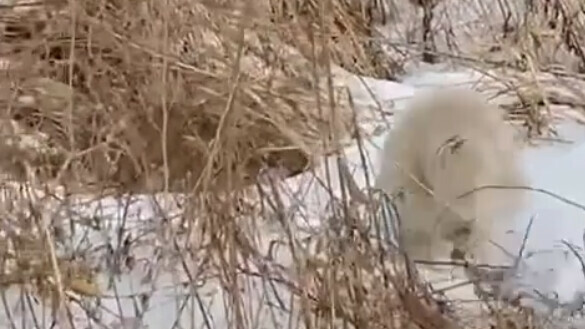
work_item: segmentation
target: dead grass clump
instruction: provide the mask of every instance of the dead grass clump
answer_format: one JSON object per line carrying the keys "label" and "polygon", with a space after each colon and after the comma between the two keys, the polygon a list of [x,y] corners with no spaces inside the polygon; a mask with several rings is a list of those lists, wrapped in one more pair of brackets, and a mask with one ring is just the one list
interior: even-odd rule
{"label": "dead grass clump", "polygon": [[[64,231],[62,227],[53,223],[51,203],[46,199],[41,198],[37,199],[33,190],[23,186],[16,187],[9,183],[3,183],[0,187],[0,202],[2,206],[2,231],[0,235],[0,258],[2,262],[2,270],[0,274],[0,286],[5,292],[15,287],[23,287],[22,291],[33,293],[41,304],[49,306],[52,312],[57,311],[58,302],[64,298],[63,294],[69,296],[96,297],[102,292],[95,279],[97,274],[86,254],[62,253]],[[10,312],[6,311],[5,317],[10,319]]]}
{"label": "dead grass clump", "polygon": [[[377,23],[385,23],[393,14],[384,1],[367,1],[345,0],[326,2],[310,0],[270,0],[270,7],[274,21],[280,28],[282,40],[300,51],[304,57],[313,59],[321,65],[330,60],[345,69],[355,74],[370,76],[377,78],[388,79],[395,77],[396,73],[402,72],[399,64],[385,54],[379,43],[373,39],[381,37],[376,29]],[[321,30],[320,24],[325,26],[330,35],[326,36],[328,43],[326,53],[322,43],[317,38],[321,38],[315,32]]]}
{"label": "dead grass clump", "polygon": [[[305,169],[311,157],[329,148],[322,140],[329,140],[333,130],[341,137],[349,130],[349,110],[343,90],[330,87],[322,77],[326,65],[314,65],[307,48],[300,47],[298,42],[282,40],[284,35],[295,36],[300,29],[313,46],[322,42],[319,24],[296,23],[291,20],[286,24],[275,23],[265,2],[252,3],[237,1],[212,2],[179,0],[163,3],[144,1],[104,1],[77,1],[73,7],[56,1],[30,10],[1,9],[8,41],[2,43],[3,58],[9,62],[0,98],[7,110],[4,120],[16,120],[23,129],[36,132],[37,139],[44,139],[46,146],[58,154],[45,172],[50,179],[69,184],[113,186],[123,190],[190,190],[203,187],[224,188],[250,184],[263,165],[283,165],[293,174]],[[339,44],[331,57],[344,67],[347,61],[334,54],[349,54],[360,74],[364,72],[362,63],[370,60],[364,53],[363,44],[353,42],[368,32],[367,28],[357,28],[368,22],[355,19],[332,32],[332,39],[349,41]],[[349,15],[350,7],[333,2],[336,10],[326,16],[337,26]]]}
{"label": "dead grass clump", "polygon": [[585,68],[585,52],[583,35],[585,30],[585,16],[578,1],[570,0],[531,2],[524,12],[512,22],[512,13],[509,8],[504,14],[506,18],[503,23],[502,32],[497,34],[493,44],[485,43],[489,50],[480,56],[495,63],[522,71],[528,71],[536,69],[543,71],[583,73]]}

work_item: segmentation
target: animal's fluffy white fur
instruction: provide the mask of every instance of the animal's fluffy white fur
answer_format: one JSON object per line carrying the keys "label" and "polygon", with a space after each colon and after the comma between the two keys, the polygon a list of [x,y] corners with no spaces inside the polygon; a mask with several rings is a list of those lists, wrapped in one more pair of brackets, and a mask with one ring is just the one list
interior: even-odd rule
{"label": "animal's fluffy white fur", "polygon": [[409,108],[399,115],[384,145],[376,186],[390,195],[396,196],[395,202],[401,219],[403,248],[413,257],[420,259],[448,258],[454,249],[462,251],[469,257],[479,257],[491,237],[492,227],[500,220],[509,220],[522,206],[525,196],[520,190],[502,189],[483,189],[459,198],[463,194],[479,187],[488,185],[523,186],[526,180],[519,159],[519,148],[515,141],[513,128],[503,120],[503,114],[497,106],[491,106],[476,93],[470,90],[442,89],[423,95],[417,95]]}

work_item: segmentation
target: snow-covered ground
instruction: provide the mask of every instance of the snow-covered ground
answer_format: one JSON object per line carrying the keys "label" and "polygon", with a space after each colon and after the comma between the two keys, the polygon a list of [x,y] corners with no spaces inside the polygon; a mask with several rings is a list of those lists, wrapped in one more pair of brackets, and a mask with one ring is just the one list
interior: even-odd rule
{"label": "snow-covered ground", "polygon": [[[101,287],[104,295],[94,315],[111,328],[205,328],[208,323],[211,328],[226,328],[234,316],[228,315],[224,304],[227,297],[223,294],[218,280],[211,278],[203,286],[193,287],[185,284],[188,271],[196,271],[198,263],[195,254],[184,268],[180,262],[155,258],[157,254],[173,251],[173,245],[183,241],[174,241],[172,232],[156,232],[157,240],[152,240],[135,250],[136,265],[133,270],[118,277],[108,289],[108,275],[101,275]],[[530,219],[534,218],[524,255],[522,276],[513,282],[533,294],[535,289],[551,297],[555,291],[561,302],[572,302],[575,295],[585,290],[585,274],[578,260],[561,241],[573,244],[578,253],[584,253],[585,210],[542,193],[533,192],[531,202],[524,213],[501,230],[515,236],[511,241],[517,245],[522,238]],[[575,123],[567,122],[559,125],[560,137],[571,143],[558,143],[527,148],[523,156],[532,187],[549,191],[579,204],[585,204],[585,128]],[[469,72],[462,71],[454,73],[420,72],[407,77],[403,83],[354,78],[352,89],[356,104],[364,108],[382,107],[363,127],[372,135],[364,137],[363,148],[370,169],[368,173],[371,182],[375,173],[376,157],[385,137],[384,131],[388,128],[381,118],[390,119],[389,113],[402,110],[418,89],[439,85],[464,83],[479,77]],[[126,222],[122,238],[146,236],[159,228],[163,216],[148,196],[127,207],[112,199],[95,201],[81,211],[87,217],[111,218],[100,233],[92,233],[90,237],[79,233],[72,245],[110,244],[117,247],[121,223]],[[278,308],[290,308],[290,296],[283,287],[268,287],[264,279],[252,278],[243,284],[247,302],[244,317],[251,328],[296,328],[298,319]],[[288,196],[286,202],[291,209],[296,208],[298,227],[319,230],[323,216],[315,215],[327,211],[327,202],[330,198],[325,177],[325,165],[312,172],[295,177],[282,184],[282,193]],[[28,327],[34,327],[35,320],[42,328],[49,328],[49,323],[42,325],[40,308],[35,306],[35,316],[31,315],[28,302],[21,299],[19,288],[11,288],[6,292],[9,317],[5,309],[0,312],[0,326],[9,328],[10,318],[20,327],[24,320]],[[358,185],[362,188],[367,185],[359,150],[356,146],[346,149],[348,167]],[[333,190],[338,189],[336,160],[331,158],[328,162]],[[266,229],[265,236],[258,237],[264,245],[278,234]],[[162,208],[178,210],[171,197],[166,196]],[[81,317],[77,321],[79,328],[88,327],[88,322]],[[285,253],[279,261],[286,265],[290,257]],[[139,297],[152,294],[147,304]],[[371,98],[370,91],[377,97],[377,103]],[[116,325],[121,323],[119,316],[124,318],[122,327]],[[154,270],[163,268],[159,274]]]}

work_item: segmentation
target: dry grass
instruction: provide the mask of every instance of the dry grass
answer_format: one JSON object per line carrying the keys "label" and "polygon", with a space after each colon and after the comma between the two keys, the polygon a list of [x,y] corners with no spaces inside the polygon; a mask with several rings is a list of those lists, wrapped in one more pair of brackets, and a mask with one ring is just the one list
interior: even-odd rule
{"label": "dry grass", "polygon": [[[380,17],[375,8],[353,0],[311,1],[264,0],[260,1],[208,0],[131,1],[117,0],[57,1],[0,7],[0,21],[4,26],[0,49],[4,66],[0,83],[1,122],[0,168],[23,184],[3,186],[1,251],[3,262],[0,287],[22,286],[22,296],[41,296],[41,303],[48,302],[59,326],[74,328],[71,310],[75,304],[86,311],[86,316],[107,327],[88,305],[99,298],[142,300],[134,317],[140,322],[154,291],[123,298],[113,289],[100,288],[95,279],[98,270],[114,277],[137,267],[145,270],[144,285],[156,282],[159,269],[171,268],[182,276],[175,288],[182,289],[181,303],[203,308],[199,282],[215,283],[234,328],[254,328],[257,312],[249,305],[250,281],[259,278],[273,290],[282,285],[289,296],[274,298],[268,312],[289,314],[287,326],[311,328],[461,328],[471,326],[453,302],[423,283],[410,261],[386,239],[382,229],[373,230],[364,223],[387,223],[392,221],[372,207],[373,202],[360,203],[350,189],[328,201],[336,205],[322,232],[304,234],[294,223],[299,214],[283,205],[283,197],[273,184],[259,184],[257,177],[267,167],[285,167],[288,176],[310,169],[322,154],[338,151],[345,138],[359,136],[346,88],[332,81],[340,66],[349,72],[377,77],[392,77],[402,69],[393,59],[382,56],[379,44],[374,43],[373,21]],[[169,215],[156,196],[152,196],[153,213],[141,223],[138,236],[131,232],[128,212],[133,193],[183,191],[179,201],[171,200],[179,214]],[[536,328],[530,314],[507,306],[505,313],[490,299],[491,313],[472,320],[473,326],[503,328]],[[99,210],[83,211],[89,202],[72,197],[73,192],[103,196],[115,192],[119,214],[107,219]],[[75,240],[71,237],[109,230],[115,231],[116,238],[99,246]],[[284,243],[290,263],[273,256],[266,250]],[[15,328],[19,327],[3,294],[6,319]],[[266,226],[275,226],[279,234],[267,233]],[[209,325],[207,317],[200,315],[203,326]],[[56,188],[59,184],[67,187],[63,194]],[[26,313],[36,317],[31,305]]]}
{"label": "dry grass", "polygon": [[[0,97],[9,110],[5,118],[17,121],[22,129],[34,130],[46,135],[48,146],[54,151],[42,180],[66,177],[84,186],[97,183],[130,191],[178,190],[238,188],[253,182],[263,164],[283,165],[294,174],[307,168],[310,157],[332,149],[332,145],[323,145],[323,140],[331,140],[333,130],[342,138],[351,129],[350,111],[343,88],[330,91],[331,86],[323,77],[328,59],[353,72],[374,75],[383,68],[371,58],[376,55],[367,42],[369,27],[368,19],[358,14],[350,14],[354,8],[342,1],[332,3],[332,8],[323,8],[309,1],[296,3],[299,12],[293,12],[286,1],[274,4],[264,1],[251,4],[237,2],[173,1],[166,3],[139,2],[130,4],[124,1],[80,2],[74,6],[59,1],[21,11],[3,9],[7,37],[2,47],[4,58],[11,63]],[[333,11],[323,22],[316,18],[321,10]],[[38,168],[42,160],[36,159],[32,167]]]}

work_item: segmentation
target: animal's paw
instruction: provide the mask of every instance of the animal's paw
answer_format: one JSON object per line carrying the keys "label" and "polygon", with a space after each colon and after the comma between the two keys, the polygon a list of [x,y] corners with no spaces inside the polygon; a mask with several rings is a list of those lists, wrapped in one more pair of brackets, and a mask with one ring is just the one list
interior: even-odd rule
{"label": "animal's paw", "polygon": [[446,240],[451,242],[456,245],[466,243],[470,238],[472,234],[473,226],[473,221],[469,220],[462,220],[442,218],[439,223],[440,227],[440,234],[442,238]]}
{"label": "animal's paw", "polygon": [[458,247],[454,247],[451,253],[450,257],[452,260],[463,261],[467,258],[466,257],[465,251],[462,250],[457,248]]}

